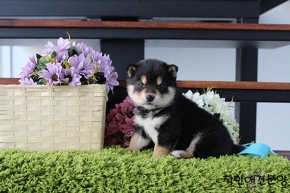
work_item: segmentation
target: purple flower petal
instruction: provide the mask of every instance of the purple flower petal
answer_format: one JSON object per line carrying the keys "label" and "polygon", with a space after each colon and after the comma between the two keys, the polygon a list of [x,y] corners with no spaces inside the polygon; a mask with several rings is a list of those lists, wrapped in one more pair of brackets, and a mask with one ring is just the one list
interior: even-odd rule
{"label": "purple flower petal", "polygon": [[50,88],[53,85],[57,85],[61,84],[61,80],[63,79],[62,66],[59,64],[55,64],[55,65],[51,63],[47,63],[47,70],[43,69],[40,74],[40,76],[48,81],[46,86]]}
{"label": "purple flower petal", "polygon": [[76,55],[70,58],[69,61],[72,67],[75,72],[80,74],[84,76],[87,79],[93,75],[94,66],[91,62],[91,59],[89,57],[85,57],[85,56],[83,53],[78,56]]}

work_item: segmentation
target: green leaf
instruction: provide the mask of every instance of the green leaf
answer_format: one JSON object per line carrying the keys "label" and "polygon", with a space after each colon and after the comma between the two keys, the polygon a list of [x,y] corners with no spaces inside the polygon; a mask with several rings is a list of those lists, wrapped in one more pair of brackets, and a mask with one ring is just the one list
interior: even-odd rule
{"label": "green leaf", "polygon": [[76,55],[80,55],[82,52],[82,50],[77,48],[76,46],[71,46],[68,50],[69,57]]}
{"label": "green leaf", "polygon": [[57,56],[57,52],[55,51],[53,52],[52,52],[50,56],[52,57],[50,58],[55,58]]}
{"label": "green leaf", "polygon": [[42,56],[40,54],[36,54],[37,62]]}
{"label": "green leaf", "polygon": [[46,69],[46,65],[48,62],[45,57],[42,57],[38,59],[36,67],[37,69],[37,71],[41,71],[42,69]]}

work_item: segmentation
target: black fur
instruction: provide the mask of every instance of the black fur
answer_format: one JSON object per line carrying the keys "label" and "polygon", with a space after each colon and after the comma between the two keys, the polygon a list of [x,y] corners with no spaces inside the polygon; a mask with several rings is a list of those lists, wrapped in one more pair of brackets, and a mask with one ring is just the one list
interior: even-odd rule
{"label": "black fur", "polygon": [[[158,134],[157,140],[159,145],[170,150],[184,150],[188,148],[195,135],[201,134],[201,139],[196,145],[195,151],[193,152],[194,157],[207,158],[211,156],[218,157],[225,155],[235,154],[244,149],[243,146],[235,145],[233,142],[227,129],[218,118],[198,107],[195,103],[184,97],[177,87],[176,82],[176,75],[178,67],[174,65],[167,65],[165,62],[153,59],[150,59],[141,61],[137,64],[131,65],[127,68],[128,73],[127,86],[131,86],[131,94],[128,92],[133,102],[137,108],[137,116],[142,117],[144,120],[152,114],[152,118],[169,116],[163,124],[155,128]],[[172,94],[168,88],[172,88],[174,92],[172,96],[172,100],[168,101],[168,104],[164,104],[160,106],[154,105],[147,107],[135,101],[139,93],[143,92],[152,94],[153,96],[160,94],[160,97],[169,96]],[[150,138],[150,137],[143,125],[137,125],[135,132],[141,134],[143,138]],[[158,77],[162,77],[162,86],[156,84],[156,80]],[[147,83],[142,85],[141,79],[145,74]],[[151,145],[149,144],[141,148],[146,148]]]}

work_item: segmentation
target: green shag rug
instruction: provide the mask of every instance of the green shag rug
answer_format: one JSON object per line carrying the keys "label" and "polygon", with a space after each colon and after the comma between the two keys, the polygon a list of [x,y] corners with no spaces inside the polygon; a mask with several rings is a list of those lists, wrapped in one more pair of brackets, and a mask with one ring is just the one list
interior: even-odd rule
{"label": "green shag rug", "polygon": [[168,156],[165,158],[155,159],[151,159],[152,151],[148,150],[140,152],[134,152],[118,147],[114,147],[101,150],[98,152],[91,151],[39,152],[30,152],[19,150],[0,150],[0,193],[9,192],[14,193],[21,192],[39,192],[43,193],[62,192],[76,193],[89,192],[119,192],[123,193],[130,192],[172,192],[176,193],[183,192],[193,193],[200,192],[240,193],[257,192],[273,192],[277,193],[286,192],[290,192],[290,161],[281,156],[271,154],[266,158],[261,158],[249,156],[224,156],[219,158],[199,159],[194,158],[190,159],[177,159],[172,156]]}

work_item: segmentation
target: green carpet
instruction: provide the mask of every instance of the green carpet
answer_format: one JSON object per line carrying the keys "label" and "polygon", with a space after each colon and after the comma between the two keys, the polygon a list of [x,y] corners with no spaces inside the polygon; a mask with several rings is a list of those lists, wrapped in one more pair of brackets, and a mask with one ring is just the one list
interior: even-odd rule
{"label": "green carpet", "polygon": [[[247,156],[226,156],[219,158],[211,158],[202,160],[194,158],[192,159],[176,159],[170,155],[165,158],[155,159],[151,159],[152,151],[133,152],[119,147],[115,147],[102,150],[98,152],[88,151],[81,151],[49,152],[45,153],[16,150],[0,150],[0,193],[11,192],[15,193],[20,192],[68,192],[72,193],[91,192],[163,192],[219,192],[223,193],[236,192],[240,193],[251,192],[290,192],[290,161],[280,156],[271,154],[266,158],[262,158]],[[259,177],[264,173],[263,177]]]}

